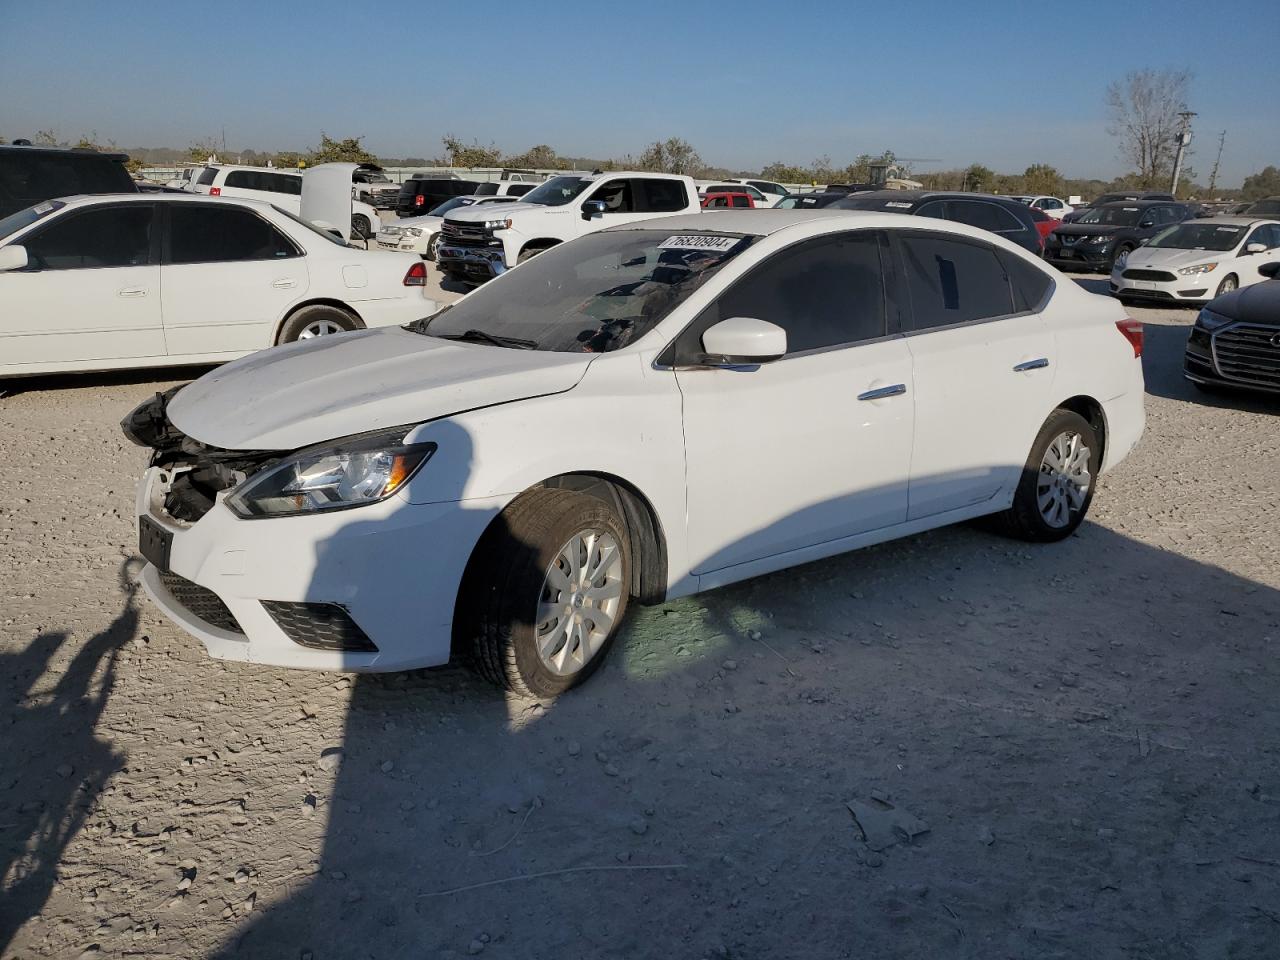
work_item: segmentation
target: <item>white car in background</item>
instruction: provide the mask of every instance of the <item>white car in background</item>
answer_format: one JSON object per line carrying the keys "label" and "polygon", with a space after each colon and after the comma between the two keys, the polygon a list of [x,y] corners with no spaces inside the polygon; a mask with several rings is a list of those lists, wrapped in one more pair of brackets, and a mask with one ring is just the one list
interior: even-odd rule
{"label": "white car in background", "polygon": [[417,256],[357,250],[315,226],[263,202],[177,193],[144,193],[71,197],[47,201],[0,220],[0,376],[221,362],[280,343],[356,329],[407,323],[433,312],[437,304],[424,296],[425,267]]}
{"label": "white car in background", "polygon": [[739,184],[747,186],[760,193],[767,199],[767,206],[773,207],[779,200],[791,195],[791,190],[775,182],[757,179],[735,178],[728,178],[719,183],[728,184]]}
{"label": "white car in background", "polygon": [[1188,220],[1167,228],[1117,262],[1110,279],[1110,291],[1119,298],[1200,303],[1269,278],[1260,273],[1260,267],[1280,260],[1280,220],[1236,216]]}
{"label": "white car in background", "polygon": [[463,207],[479,204],[489,205],[516,202],[517,196],[501,195],[477,196],[473,195],[452,198],[439,205],[426,215],[402,219],[394,223],[383,224],[377,235],[378,249],[414,252],[427,260],[435,260],[441,226],[447,213]]}
{"label": "white car in background", "polygon": [[[265,201],[298,216],[302,215],[300,207],[304,178],[317,167],[302,171],[288,171],[275,168],[220,164],[206,165],[189,188],[193,193]],[[375,235],[380,224],[380,219],[376,209],[371,204],[354,198],[355,186],[349,186],[352,192],[349,236],[353,239],[367,240]],[[359,168],[354,164],[349,164],[353,172]]]}
{"label": "white car in background", "polygon": [[746,193],[752,199],[755,209],[771,208],[784,196],[780,194],[766,193],[744,181],[724,180],[708,181],[700,185],[698,190],[700,198],[705,198],[708,194],[732,192]]}
{"label": "white car in background", "polygon": [[469,658],[486,677],[521,694],[552,698],[589,676],[620,629],[630,599],[652,604],[981,515],[995,515],[1007,533],[1035,541],[1063,540],[1083,522],[1100,475],[1125,458],[1143,431],[1142,327],[1115,300],[1086,292],[1029,253],[990,233],[954,222],[840,210],[743,210],[627,222],[552,248],[420,323],[270,351],[217,369],[170,396],[153,398],[126,418],[125,433],[154,453],[136,494],[144,587],[160,608],[218,658],[328,670],[387,671]]}
{"label": "white car in background", "polygon": [[1043,195],[1015,195],[1010,198],[1017,200],[1034,209],[1038,209],[1050,217],[1060,220],[1066,215],[1074,211],[1074,207],[1055,197]]}

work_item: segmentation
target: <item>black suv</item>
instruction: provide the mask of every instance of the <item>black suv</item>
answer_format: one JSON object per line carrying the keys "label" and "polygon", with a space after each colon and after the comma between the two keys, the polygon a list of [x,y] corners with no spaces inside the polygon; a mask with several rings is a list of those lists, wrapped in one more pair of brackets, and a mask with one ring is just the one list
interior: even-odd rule
{"label": "black suv", "polygon": [[101,153],[89,150],[2,145],[0,149],[0,218],[47,200],[65,196],[127,192],[137,193],[137,187],[126,169],[127,155],[118,153]]}
{"label": "black suv", "polygon": [[1168,226],[1184,221],[1194,214],[1186,203],[1140,200],[1107,203],[1089,210],[1075,222],[1060,224],[1046,239],[1044,258],[1061,269],[1080,268],[1100,272],[1111,273],[1116,261]]}
{"label": "black suv", "polygon": [[1223,295],[1211,301],[1200,312],[1187,342],[1184,360],[1184,375],[1199,388],[1207,391],[1222,386],[1280,394],[1280,278],[1280,261],[1263,265],[1258,272],[1271,279]]}
{"label": "black suv", "polygon": [[405,181],[400,187],[395,209],[399,217],[408,217],[424,215],[445,201],[457,196],[473,195],[480,186],[481,182],[448,178],[424,178]]}
{"label": "black suv", "polygon": [[1042,245],[1039,232],[1028,206],[1011,198],[984,194],[956,192],[879,190],[852,193],[830,206],[834,209],[864,210],[930,217],[958,222],[983,229],[1003,237],[1037,255],[1041,253]]}

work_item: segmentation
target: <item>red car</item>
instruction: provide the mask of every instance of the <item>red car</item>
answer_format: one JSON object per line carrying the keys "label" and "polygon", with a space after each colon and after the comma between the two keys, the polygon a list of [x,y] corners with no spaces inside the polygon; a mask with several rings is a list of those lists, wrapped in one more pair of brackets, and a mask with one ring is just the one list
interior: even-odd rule
{"label": "red car", "polygon": [[1041,254],[1043,254],[1045,240],[1062,221],[1052,217],[1037,208],[1028,208],[1040,237]]}
{"label": "red car", "polygon": [[753,208],[755,204],[751,196],[745,192],[737,192],[723,191],[721,192],[708,192],[704,197],[701,203],[702,209],[745,208]]}

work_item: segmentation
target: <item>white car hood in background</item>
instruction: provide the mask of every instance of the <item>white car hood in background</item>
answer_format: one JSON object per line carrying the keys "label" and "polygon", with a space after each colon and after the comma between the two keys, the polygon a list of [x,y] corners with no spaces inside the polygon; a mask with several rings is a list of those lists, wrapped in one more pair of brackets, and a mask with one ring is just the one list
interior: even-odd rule
{"label": "white car hood in background", "polygon": [[305,169],[303,173],[300,207],[300,218],[324,228],[332,228],[339,231],[342,237],[346,237],[351,225],[353,193],[352,175],[359,165],[352,163],[328,163]]}
{"label": "white car hood in background", "polygon": [[400,219],[391,224],[383,225],[382,230],[386,231],[387,227],[391,226],[403,229],[413,227],[426,228],[432,230],[438,229],[444,218],[440,216],[423,215],[423,216]]}
{"label": "white car hood in background", "polygon": [[1216,251],[1197,249],[1154,248],[1140,247],[1130,253],[1124,265],[1126,269],[1130,268],[1174,270],[1178,268],[1201,263],[1220,261],[1226,259],[1235,259],[1234,250]]}
{"label": "white car hood in background", "polygon": [[381,428],[425,421],[476,408],[567,391],[578,383],[595,355],[523,350],[445,340],[397,328],[384,328],[310,339],[262,351],[214,370],[179,391],[167,406],[169,420],[182,432],[205,445],[234,450],[289,450]]}
{"label": "white car hood in background", "polygon": [[537,212],[557,211],[562,212],[580,212],[577,205],[571,202],[560,207],[520,202],[484,204],[474,204],[450,211],[445,215],[446,219],[470,223],[501,219],[505,217]]}

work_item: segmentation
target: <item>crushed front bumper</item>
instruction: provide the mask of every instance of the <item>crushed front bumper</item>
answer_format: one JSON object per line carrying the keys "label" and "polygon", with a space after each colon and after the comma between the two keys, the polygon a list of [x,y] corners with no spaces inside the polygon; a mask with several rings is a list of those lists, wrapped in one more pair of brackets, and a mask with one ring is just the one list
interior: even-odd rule
{"label": "crushed front bumper", "polygon": [[437,248],[436,261],[440,270],[449,274],[461,274],[469,280],[483,282],[502,274],[508,269],[503,248],[499,246],[476,247],[459,245],[442,242]]}

